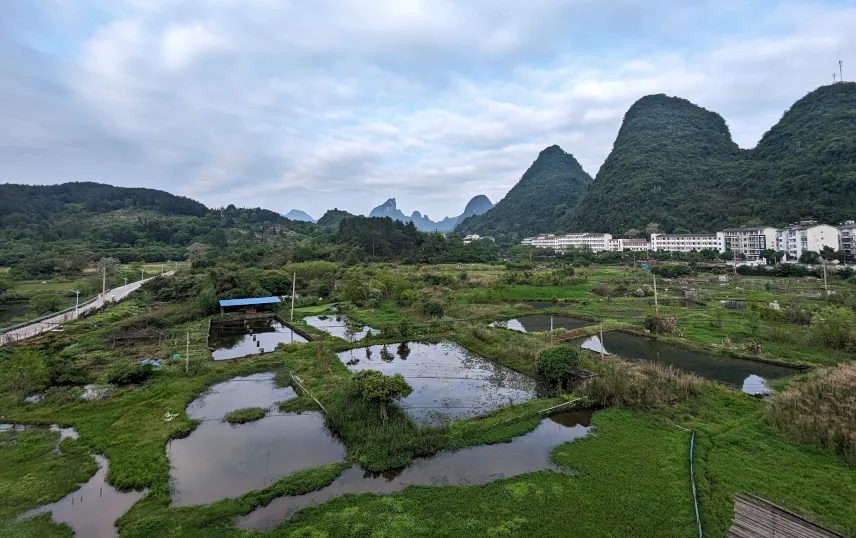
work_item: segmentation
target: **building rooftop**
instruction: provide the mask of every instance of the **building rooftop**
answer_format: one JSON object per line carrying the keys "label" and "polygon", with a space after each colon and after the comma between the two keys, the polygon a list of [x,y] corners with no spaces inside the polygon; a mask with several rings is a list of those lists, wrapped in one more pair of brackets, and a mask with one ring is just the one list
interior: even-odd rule
{"label": "building rooftop", "polygon": [[263,297],[259,298],[248,298],[225,300],[220,300],[218,304],[222,307],[239,306],[245,306],[269,304],[279,303],[282,301],[277,297]]}
{"label": "building rooftop", "polygon": [[774,228],[770,226],[756,226],[754,227],[746,227],[726,228],[722,231],[727,232],[735,232],[754,231],[763,230],[769,228]]}

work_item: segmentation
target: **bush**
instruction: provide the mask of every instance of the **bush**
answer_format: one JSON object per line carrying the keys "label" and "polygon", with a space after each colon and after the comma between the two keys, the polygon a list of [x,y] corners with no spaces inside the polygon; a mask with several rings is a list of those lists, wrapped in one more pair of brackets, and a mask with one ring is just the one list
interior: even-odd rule
{"label": "bush", "polygon": [[143,364],[129,365],[125,364],[117,367],[108,373],[107,379],[108,383],[121,386],[126,385],[143,383],[153,375],[154,370],[152,364]]}
{"label": "bush", "polygon": [[422,310],[423,314],[429,317],[436,318],[442,318],[444,314],[444,310],[443,306],[440,302],[436,301],[428,301],[423,304]]}
{"label": "bush", "polygon": [[856,362],[818,371],[816,376],[805,382],[793,384],[773,399],[770,408],[770,421],[788,437],[798,442],[814,444],[825,448],[843,457],[851,465],[856,466]]}
{"label": "bush", "polygon": [[227,413],[223,420],[231,424],[242,424],[257,421],[265,417],[267,413],[267,410],[259,407],[255,407],[251,408],[246,408],[240,409]]}
{"label": "bush", "polygon": [[689,276],[693,274],[693,269],[686,265],[675,264],[655,266],[650,270],[655,274],[663,277],[664,278],[676,278],[684,276]]}
{"label": "bush", "polygon": [[608,286],[604,284],[596,284],[592,289],[593,294],[605,297],[611,297],[613,294],[613,290]]}
{"label": "bush", "polygon": [[828,348],[842,350],[846,349],[850,346],[856,344],[856,336],[854,326],[856,322],[856,315],[849,309],[830,306],[824,308],[813,317],[811,324],[812,334],[818,344]]}
{"label": "bush", "polygon": [[675,403],[686,400],[700,392],[704,382],[696,375],[683,373],[669,365],[647,362],[627,362],[610,356],[592,365],[599,375],[587,381],[583,387],[582,393],[592,405],[606,407],[620,405],[631,407],[651,407]]}
{"label": "bush", "polygon": [[673,334],[677,326],[677,318],[672,316],[649,315],[646,317],[645,324],[645,328],[652,333],[667,334]]}
{"label": "bush", "polygon": [[580,361],[580,352],[577,347],[569,344],[547,347],[540,352],[537,368],[537,373],[552,383],[558,383],[566,370],[578,368]]}

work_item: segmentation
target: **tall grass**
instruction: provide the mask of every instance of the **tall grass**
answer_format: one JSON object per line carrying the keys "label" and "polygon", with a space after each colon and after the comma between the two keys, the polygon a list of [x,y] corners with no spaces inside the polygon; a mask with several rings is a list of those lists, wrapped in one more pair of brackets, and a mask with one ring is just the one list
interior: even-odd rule
{"label": "tall grass", "polygon": [[856,363],[849,363],[818,371],[814,377],[804,382],[792,384],[788,389],[776,396],[770,407],[770,418],[772,423],[788,437],[798,442],[818,445],[839,454],[851,465],[856,466]]}
{"label": "tall grass", "polygon": [[620,405],[637,408],[652,407],[684,401],[699,393],[704,385],[702,379],[692,374],[683,373],[669,365],[647,362],[630,362],[606,356],[603,360],[586,362],[586,366],[597,372],[598,376],[587,381],[580,392],[593,404],[599,406],[611,406]]}

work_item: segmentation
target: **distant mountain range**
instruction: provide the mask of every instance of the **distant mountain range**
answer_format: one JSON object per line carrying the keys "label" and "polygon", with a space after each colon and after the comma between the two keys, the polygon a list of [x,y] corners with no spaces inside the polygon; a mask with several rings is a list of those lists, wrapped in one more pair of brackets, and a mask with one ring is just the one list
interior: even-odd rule
{"label": "distant mountain range", "polygon": [[316,223],[316,220],[306,213],[297,209],[293,209],[283,216],[291,220]]}
{"label": "distant mountain range", "polygon": [[454,217],[446,217],[439,221],[433,221],[427,215],[423,215],[418,211],[414,211],[408,216],[397,207],[395,198],[391,198],[370,212],[369,217],[387,217],[404,222],[413,222],[417,229],[421,231],[429,231],[450,232],[461,222],[469,217],[483,214],[494,206],[485,195],[478,195],[471,199],[467,204],[462,214]]}

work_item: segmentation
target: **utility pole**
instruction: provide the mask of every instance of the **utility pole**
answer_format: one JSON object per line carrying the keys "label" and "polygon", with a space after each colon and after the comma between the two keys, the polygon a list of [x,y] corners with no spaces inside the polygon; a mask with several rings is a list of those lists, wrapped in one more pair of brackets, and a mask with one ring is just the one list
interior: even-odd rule
{"label": "utility pole", "polygon": [[656,274],[652,273],[654,286],[655,308],[657,315],[659,314],[658,298],[657,289],[656,278]]}
{"label": "utility pole", "polygon": [[844,81],[843,76],[843,61],[841,60],[839,60],[839,79],[842,83]]}
{"label": "utility pole", "polygon": [[186,334],[186,344],[185,365],[185,370],[187,374],[189,370],[189,331],[187,331]]}
{"label": "utility pole", "polygon": [[79,295],[80,291],[78,290],[73,290],[76,294],[75,312],[75,316],[74,314],[75,319],[79,317],[79,310],[78,312],[79,306]]}
{"label": "utility pole", "polygon": [[605,347],[604,339],[603,334],[603,322],[601,322],[600,325],[600,353],[602,361],[604,359]]}
{"label": "utility pole", "polygon": [[106,291],[106,263],[102,268],[102,298]]}
{"label": "utility pole", "polygon": [[291,297],[291,308],[290,321],[294,322],[293,321],[294,306],[296,289],[296,271],[293,275],[293,285]]}
{"label": "utility pole", "polygon": [[553,343],[553,337],[554,323],[554,319],[552,314],[551,313],[550,322],[550,326],[551,342],[551,346]]}
{"label": "utility pole", "polygon": [[824,281],[825,294],[828,298],[829,294],[829,291],[827,281],[827,275],[825,263],[825,259],[822,258],[823,275]]}
{"label": "utility pole", "polygon": [[128,280],[126,276],[124,279],[124,285],[127,286],[127,280]]}
{"label": "utility pole", "polygon": [[140,282],[142,282],[144,279],[144,268],[141,268],[141,278]]}

